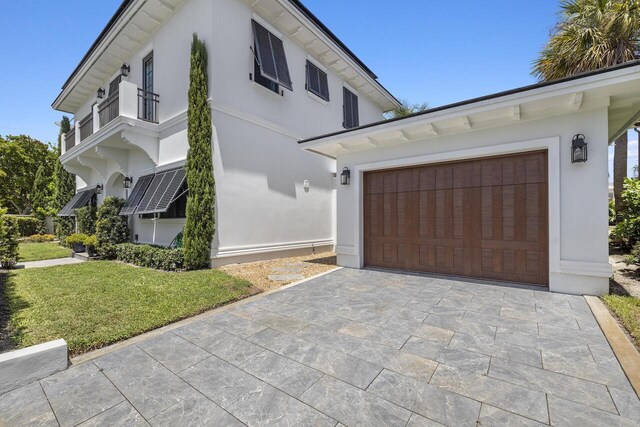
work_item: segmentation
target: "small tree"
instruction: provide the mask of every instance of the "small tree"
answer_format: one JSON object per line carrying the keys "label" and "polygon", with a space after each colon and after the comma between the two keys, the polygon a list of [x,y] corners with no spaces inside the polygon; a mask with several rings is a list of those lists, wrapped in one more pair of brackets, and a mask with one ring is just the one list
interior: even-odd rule
{"label": "small tree", "polygon": [[125,203],[125,199],[110,196],[105,198],[102,204],[98,209],[97,213],[96,230],[96,237],[97,241],[96,248],[100,256],[107,259],[112,259],[116,257],[116,244],[125,243],[129,241],[129,231],[127,217],[119,215],[119,213]]}
{"label": "small tree", "polygon": [[[53,210],[57,213],[60,210],[68,203],[75,194],[76,191],[75,176],[67,172],[62,165],[58,157],[56,158],[54,171],[55,185],[54,199],[52,205]],[[72,217],[56,217],[55,226],[55,233],[60,240],[74,232],[74,221]],[[59,157],[61,153],[62,139],[62,135],[68,133],[72,127],[68,117],[63,116],[60,125],[60,129],[58,139],[57,156]]]}
{"label": "small tree", "polygon": [[46,176],[46,172],[45,168],[42,164],[37,171],[31,198],[32,198],[32,205],[34,216],[39,220],[38,229],[38,233],[42,235],[45,231],[45,225],[46,218],[49,214],[49,206],[51,198],[49,191],[49,187],[50,177]]}
{"label": "small tree", "polygon": [[210,260],[211,242],[215,233],[214,200],[215,196],[213,167],[211,110],[208,101],[207,64],[207,54],[205,45],[194,32],[191,48],[190,83],[188,94],[188,139],[189,147],[186,163],[186,169],[188,188],[188,193],[186,209],[186,222],[184,230],[184,255],[186,268],[191,269],[208,267]]}
{"label": "small tree", "polygon": [[0,209],[0,267],[5,268],[9,268],[17,262],[18,256],[18,231],[17,220],[13,217],[6,214],[6,209]]}
{"label": "small tree", "polygon": [[94,203],[90,203],[90,204],[84,207],[74,210],[78,227],[78,232],[81,234],[86,234],[88,235],[95,234],[96,230],[96,207]]}

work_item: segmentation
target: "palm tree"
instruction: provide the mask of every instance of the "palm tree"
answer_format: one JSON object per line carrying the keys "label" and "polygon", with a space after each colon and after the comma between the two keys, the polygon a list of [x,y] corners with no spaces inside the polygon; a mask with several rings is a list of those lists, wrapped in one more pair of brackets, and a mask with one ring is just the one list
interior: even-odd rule
{"label": "palm tree", "polygon": [[404,99],[400,100],[401,106],[387,113],[385,116],[387,119],[391,119],[403,117],[420,112],[427,110],[429,107],[427,102],[420,104],[410,104],[407,100]]}
{"label": "palm tree", "polygon": [[[640,0],[561,0],[560,21],[556,26],[547,44],[533,65],[532,74],[542,80],[552,80],[583,72],[607,67],[640,58]],[[627,137],[626,133],[615,141],[614,164],[614,193],[616,212],[619,213],[623,208],[621,195],[627,171]]]}

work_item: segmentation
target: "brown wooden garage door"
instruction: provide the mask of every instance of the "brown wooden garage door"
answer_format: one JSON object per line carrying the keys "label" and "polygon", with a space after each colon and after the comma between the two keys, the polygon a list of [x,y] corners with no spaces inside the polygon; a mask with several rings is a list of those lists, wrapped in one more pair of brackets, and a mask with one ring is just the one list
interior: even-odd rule
{"label": "brown wooden garage door", "polygon": [[456,275],[544,285],[548,285],[548,248],[547,155],[545,151],[407,168],[369,172],[364,174],[364,231],[365,265],[369,266]]}

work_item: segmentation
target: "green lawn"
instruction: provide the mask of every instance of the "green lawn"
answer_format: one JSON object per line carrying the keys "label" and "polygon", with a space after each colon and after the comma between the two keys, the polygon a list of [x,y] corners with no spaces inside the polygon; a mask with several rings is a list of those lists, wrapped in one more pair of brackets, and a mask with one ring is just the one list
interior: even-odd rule
{"label": "green lawn", "polygon": [[71,250],[61,246],[56,242],[46,242],[44,243],[19,243],[19,261],[23,262],[44,260],[69,257],[71,253]]}
{"label": "green lawn", "polygon": [[618,318],[633,339],[637,347],[640,348],[640,299],[629,296],[623,296],[611,294],[603,296],[603,301],[608,307]]}
{"label": "green lawn", "polygon": [[250,283],[217,270],[208,270],[173,273],[135,267],[110,261],[97,261],[78,264],[53,267],[10,271],[6,279],[5,296],[9,306],[11,327],[14,331],[14,339],[20,348],[60,338],[66,340],[73,355],[104,346],[197,314],[251,294],[252,290]]}

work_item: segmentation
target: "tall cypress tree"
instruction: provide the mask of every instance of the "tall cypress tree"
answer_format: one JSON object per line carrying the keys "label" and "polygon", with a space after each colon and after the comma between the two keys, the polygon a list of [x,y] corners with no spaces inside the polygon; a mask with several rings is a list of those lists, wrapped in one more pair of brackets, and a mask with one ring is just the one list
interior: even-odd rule
{"label": "tall cypress tree", "polygon": [[[55,163],[54,171],[55,185],[55,191],[53,203],[53,207],[57,213],[61,209],[68,203],[75,194],[76,190],[75,176],[67,172],[63,167],[58,157]],[[55,217],[55,221],[56,225],[55,229],[56,235],[60,238],[70,235],[74,230],[74,220],[70,217]],[[57,154],[59,157],[61,153],[62,135],[69,132],[71,128],[70,120],[67,116],[63,116],[60,125],[60,129],[58,137],[58,143]]]}
{"label": "tall cypress tree", "polygon": [[212,131],[212,123],[211,110],[208,102],[207,51],[203,41],[194,33],[191,48],[190,73],[190,82],[188,94],[188,138],[189,148],[186,161],[186,168],[188,188],[186,211],[186,222],[184,230],[184,248],[185,266],[190,269],[203,268],[208,267],[210,262],[211,243],[215,232],[214,204],[215,192],[215,186],[213,170]]}
{"label": "tall cypress tree", "polygon": [[31,202],[33,211],[35,216],[39,221],[38,228],[38,233],[43,234],[46,229],[46,218],[48,214],[50,198],[48,185],[50,181],[50,177],[47,173],[43,164],[37,170],[32,193],[32,198]]}

